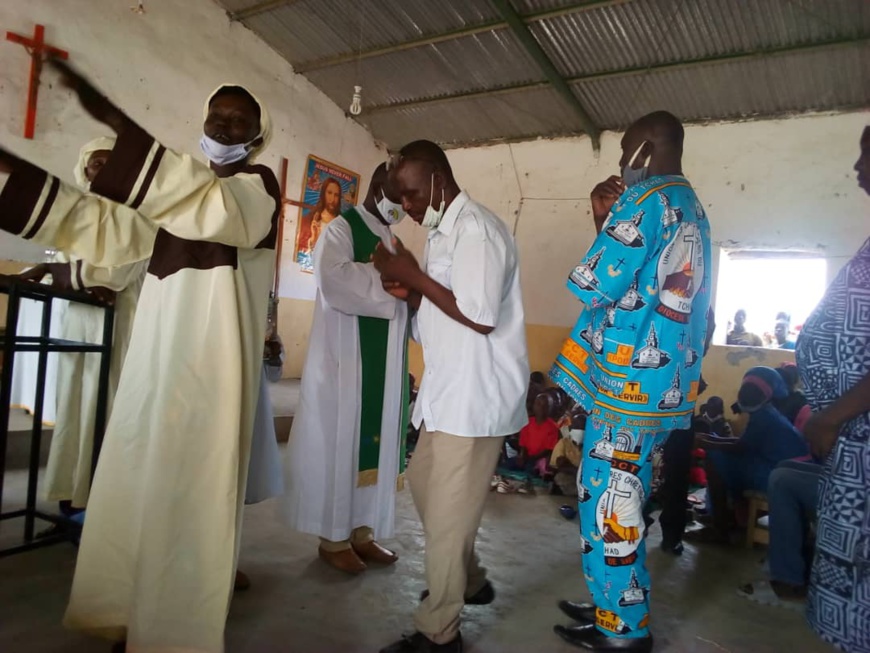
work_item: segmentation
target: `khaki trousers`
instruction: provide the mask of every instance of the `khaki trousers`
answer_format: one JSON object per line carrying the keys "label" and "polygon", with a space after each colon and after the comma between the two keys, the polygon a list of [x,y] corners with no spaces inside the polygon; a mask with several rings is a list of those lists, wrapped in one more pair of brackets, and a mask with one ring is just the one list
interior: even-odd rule
{"label": "khaki trousers", "polygon": [[374,539],[372,527],[363,526],[354,529],[351,533],[350,538],[346,540],[335,542],[320,537],[320,547],[325,551],[332,553],[337,553],[352,548],[352,544],[363,544]]}
{"label": "khaki trousers", "polygon": [[414,502],[423,524],[425,536],[425,569],[429,595],[420,605],[414,617],[416,629],[438,645],[453,641],[459,631],[460,615],[466,596],[472,596],[486,585],[486,570],[480,566],[474,545],[486,498],[489,494],[491,478],[505,437],[462,437],[440,432],[431,432],[423,428],[406,475]]}

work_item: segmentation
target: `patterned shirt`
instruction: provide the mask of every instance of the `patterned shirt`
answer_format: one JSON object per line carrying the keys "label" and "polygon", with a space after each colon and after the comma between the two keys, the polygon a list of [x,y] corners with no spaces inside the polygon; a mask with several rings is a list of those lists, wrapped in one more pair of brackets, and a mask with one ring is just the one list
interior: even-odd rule
{"label": "patterned shirt", "polygon": [[[864,412],[842,426],[837,443],[825,462],[820,482],[816,547],[808,597],[808,618],[811,626],[827,641],[846,651],[866,651],[870,645],[870,467],[870,412]],[[823,410],[835,402],[870,373],[870,240],[867,240],[855,256],[840,272],[813,313],[805,323],[797,343],[796,360],[803,382],[808,403],[814,412]]]}
{"label": "patterned shirt", "polygon": [[[567,287],[586,305],[551,372],[551,377],[596,419],[637,432],[654,433],[689,427],[697,396],[710,296],[711,245],[709,224],[703,208],[689,182],[681,176],[656,176],[628,188],[619,198],[584,261],[571,272]],[[618,449],[619,431],[613,443]]]}

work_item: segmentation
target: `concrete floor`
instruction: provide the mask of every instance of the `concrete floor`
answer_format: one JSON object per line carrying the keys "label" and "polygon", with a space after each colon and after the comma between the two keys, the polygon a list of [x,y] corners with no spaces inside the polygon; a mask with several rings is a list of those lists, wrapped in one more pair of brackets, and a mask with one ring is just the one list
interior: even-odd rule
{"label": "concrete floor", "polygon": [[[360,577],[350,578],[316,560],[316,538],[292,533],[277,520],[273,501],[247,508],[240,566],[250,577],[254,587],[235,598],[227,624],[227,653],[373,653],[411,627],[410,615],[423,583],[423,535],[407,490],[399,495],[397,538],[390,543],[402,557],[394,567],[370,570]],[[491,606],[465,608],[462,628],[467,650],[476,653],[576,652],[551,632],[552,624],[564,622],[555,605],[559,598],[588,599],[580,570],[576,522],[566,522],[557,512],[561,497],[491,494],[477,544],[499,596]],[[656,651],[715,653],[812,653],[832,650],[814,636],[799,613],[753,605],[735,594],[736,584],[759,577],[763,551],[688,548],[682,559],[667,556],[658,550],[659,534],[657,526],[651,531],[649,562],[653,579],[652,610]],[[0,651],[36,653],[108,653],[107,644],[66,631],[60,625],[75,561],[75,548],[66,544],[0,560]],[[7,479],[6,510],[23,500],[24,476],[13,471]],[[3,522],[0,528],[0,547],[19,535],[20,523]]]}
{"label": "concrete floor", "polygon": [[[412,629],[410,615],[423,587],[423,534],[407,490],[398,496],[397,538],[389,543],[402,557],[394,567],[368,570],[362,577],[351,578],[320,563],[316,557],[317,538],[291,532],[277,518],[274,500],[247,508],[240,566],[252,579],[252,589],[235,597],[227,625],[227,653],[372,653]],[[467,650],[476,653],[567,653],[578,650],[562,642],[551,630],[554,623],[566,623],[554,605],[559,598],[588,599],[580,567],[576,521],[568,523],[556,511],[565,500],[548,497],[491,494],[478,540],[478,549],[496,588],[497,598],[493,605],[465,608],[462,631]],[[759,564],[764,550],[698,548],[689,545],[682,559],[663,555],[657,548],[660,537],[657,525],[651,530],[649,564],[653,579],[652,612],[656,651],[712,653],[813,653],[833,650],[815,638],[800,614],[755,605],[735,595],[736,584],[764,576]],[[35,653],[108,653],[108,644],[64,630],[60,624],[75,564],[75,548],[64,544],[0,560],[0,651]],[[276,417],[292,416],[298,403],[299,381],[287,380],[269,386]],[[8,511],[24,503],[26,476],[17,469],[7,474],[3,510]],[[19,541],[24,524],[19,520],[0,523],[0,548]],[[21,431],[30,426],[19,418]]]}

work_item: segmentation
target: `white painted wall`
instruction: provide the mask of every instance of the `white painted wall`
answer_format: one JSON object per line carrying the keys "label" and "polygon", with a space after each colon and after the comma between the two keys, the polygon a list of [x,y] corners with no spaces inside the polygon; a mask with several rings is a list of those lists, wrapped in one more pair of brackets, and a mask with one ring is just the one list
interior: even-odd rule
{"label": "white painted wall", "polygon": [[[312,153],[363,174],[363,191],[375,166],[386,158],[367,130],[345,117],[344,112],[303,77],[294,73],[290,65],[242,25],[230,22],[222,8],[210,0],[147,0],[144,16],[131,11],[134,0],[7,0],[0,3],[0,29],[30,35],[36,23],[45,25],[47,42],[70,52],[70,63],[91,77],[104,92],[168,147],[199,153],[203,101],[222,82],[245,84],[268,106],[274,122],[274,140],[259,160],[279,173],[280,156],[289,158],[288,196],[299,199],[306,156]],[[107,130],[86,116],[67,91],[59,89],[53,72],[43,72],[35,140],[22,139],[29,63],[24,47],[2,40],[0,48],[0,144],[70,181],[80,145]],[[298,210],[288,208],[282,270],[281,296],[314,298],[313,277],[300,274],[291,260]],[[0,235],[0,259],[38,260],[44,249],[4,234]]]}
{"label": "white painted wall", "polygon": [[[864,126],[870,123],[870,111],[857,113],[807,116],[780,120],[689,126],[686,131],[684,171],[697,190],[712,220],[714,241],[731,247],[776,249],[791,248],[818,251],[829,261],[828,274],[830,279],[870,234],[870,201],[857,185],[853,166],[859,154],[858,142]],[[527,323],[560,326],[572,326],[579,309],[563,286],[568,273],[586,251],[594,235],[588,196],[594,184],[617,172],[621,134],[604,133],[600,155],[596,157],[587,138],[545,140],[448,151],[459,184],[515,227],[520,252]],[[420,247],[420,236],[407,234],[405,239]],[[717,279],[718,254],[714,255],[713,279]],[[410,230],[403,224],[403,235]]]}

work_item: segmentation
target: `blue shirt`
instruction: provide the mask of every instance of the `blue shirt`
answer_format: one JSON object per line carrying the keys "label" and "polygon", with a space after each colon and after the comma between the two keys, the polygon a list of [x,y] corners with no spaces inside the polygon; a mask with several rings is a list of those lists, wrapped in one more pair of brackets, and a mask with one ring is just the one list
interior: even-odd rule
{"label": "blue shirt", "polygon": [[782,413],[769,403],[757,411],[750,414],[749,421],[740,441],[749,457],[767,465],[770,471],[781,461],[808,455],[808,446],[806,441]]}
{"label": "blue shirt", "polygon": [[697,396],[711,288],[710,279],[711,257],[710,228],[703,208],[689,182],[682,176],[656,176],[626,189],[616,204],[584,260],[571,272],[567,286],[586,305],[551,372],[551,378],[590,413],[593,418],[634,431],[654,433],[689,427]]}

